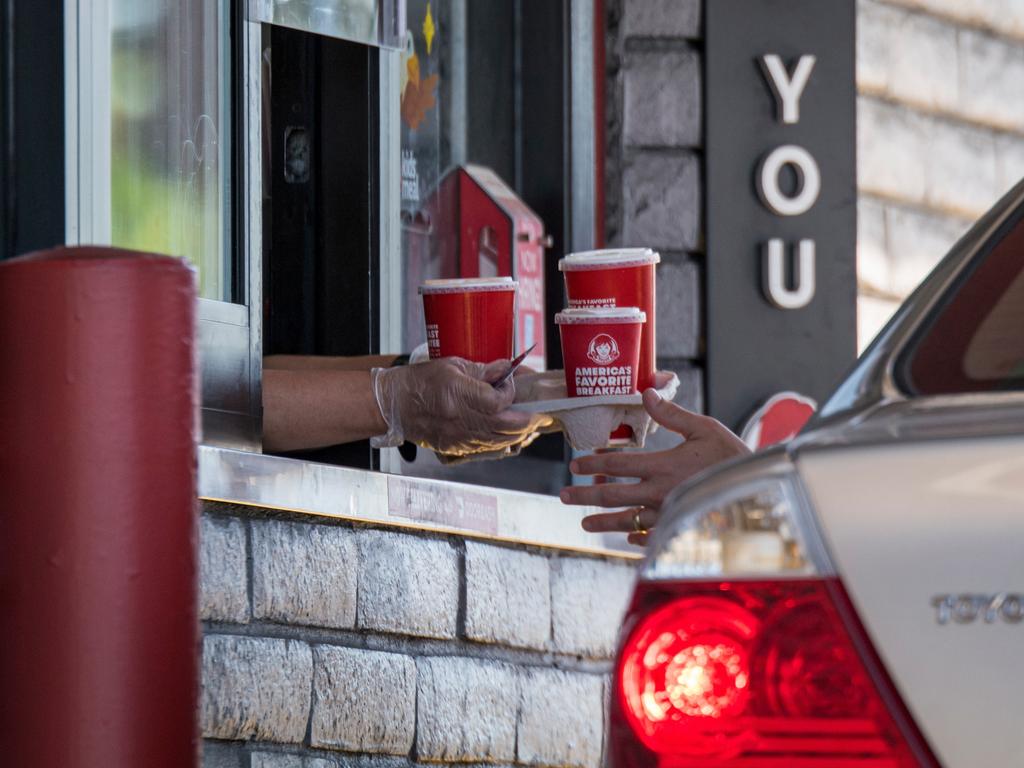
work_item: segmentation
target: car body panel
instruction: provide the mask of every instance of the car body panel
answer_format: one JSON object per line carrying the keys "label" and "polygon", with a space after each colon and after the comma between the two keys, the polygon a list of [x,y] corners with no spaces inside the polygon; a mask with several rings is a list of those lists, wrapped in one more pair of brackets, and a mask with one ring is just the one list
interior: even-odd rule
{"label": "car body panel", "polygon": [[1008,436],[866,444],[801,449],[797,463],[840,577],[904,701],[944,765],[949,768],[1024,765],[1024,743],[1020,731],[1024,710],[1024,623],[1011,623],[998,614],[990,624],[983,615],[969,623],[938,623],[935,595],[1024,593],[1024,434]]}
{"label": "car body panel", "polygon": [[[1024,614],[1024,375],[1014,372],[996,377],[954,376],[992,309],[1007,301],[1000,330],[985,340],[991,363],[1012,362],[1019,353],[1017,293],[1006,293],[1024,268],[1024,179],[970,229],[896,313],[802,432],[770,456],[763,453],[711,468],[680,486],[666,499],[639,580],[645,582],[668,578],[683,582],[707,564],[678,534],[723,487],[743,488],[764,480],[767,463],[797,475],[791,513],[818,575],[838,576],[872,644],[861,656],[873,664],[880,659],[902,702],[891,704],[890,711],[915,720],[903,735],[916,750],[923,733],[935,755],[916,752],[920,764],[959,768],[1024,766]],[[794,576],[782,569],[771,573],[780,581]],[[641,615],[633,611],[626,621],[635,623]],[[621,723],[612,735],[628,733]],[[881,678],[880,689],[892,690]]]}

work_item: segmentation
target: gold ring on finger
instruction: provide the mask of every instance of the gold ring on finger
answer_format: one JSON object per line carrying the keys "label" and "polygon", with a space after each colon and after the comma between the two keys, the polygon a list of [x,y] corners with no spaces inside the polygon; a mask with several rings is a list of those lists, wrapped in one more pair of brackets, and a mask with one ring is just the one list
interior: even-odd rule
{"label": "gold ring on finger", "polygon": [[635,533],[642,534],[648,533],[648,529],[642,524],[640,517],[643,510],[639,508],[632,517],[633,527]]}

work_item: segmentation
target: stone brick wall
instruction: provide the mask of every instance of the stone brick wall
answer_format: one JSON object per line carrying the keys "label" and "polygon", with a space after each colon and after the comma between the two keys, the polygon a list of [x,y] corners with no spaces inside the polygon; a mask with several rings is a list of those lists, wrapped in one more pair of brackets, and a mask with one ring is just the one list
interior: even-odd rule
{"label": "stone brick wall", "polygon": [[[682,384],[676,401],[693,410],[703,409],[701,276],[703,263],[702,154],[701,0],[606,0],[606,237],[608,246],[649,246],[659,251],[663,260],[658,272],[658,366],[678,373]],[[673,437],[662,429],[652,442],[658,447]]]}
{"label": "stone brick wall", "polygon": [[858,235],[859,333],[861,345],[869,341],[896,307],[972,222],[1024,175],[1024,3],[1020,0],[857,0],[858,36],[857,46],[859,231]]}
{"label": "stone brick wall", "polygon": [[323,518],[279,514],[221,504],[207,504],[201,519],[200,542],[203,693],[200,712],[204,747],[203,768],[327,768],[482,763],[593,768],[602,764],[608,677],[622,613],[632,589],[633,569],[629,562],[404,531],[380,530]]}

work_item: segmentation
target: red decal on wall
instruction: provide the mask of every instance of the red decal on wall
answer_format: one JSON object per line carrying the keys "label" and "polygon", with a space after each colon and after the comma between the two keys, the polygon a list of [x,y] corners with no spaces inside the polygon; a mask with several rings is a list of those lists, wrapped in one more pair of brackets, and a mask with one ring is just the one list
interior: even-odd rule
{"label": "red decal on wall", "polygon": [[751,417],[742,430],[741,437],[752,450],[757,450],[789,440],[797,434],[809,420],[817,408],[817,403],[812,399],[794,392],[782,392],[768,399]]}

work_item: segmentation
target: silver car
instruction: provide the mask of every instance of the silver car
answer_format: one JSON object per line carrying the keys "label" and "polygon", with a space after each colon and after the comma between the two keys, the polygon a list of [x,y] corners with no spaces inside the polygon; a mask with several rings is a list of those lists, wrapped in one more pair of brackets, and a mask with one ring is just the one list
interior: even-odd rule
{"label": "silver car", "polygon": [[968,232],[890,322],[804,432],[787,445],[723,466],[675,490],[664,506],[622,630],[611,705],[610,762],[615,768],[676,767],[946,766],[950,768],[1024,766],[1024,201],[1024,182],[1010,192]]}

